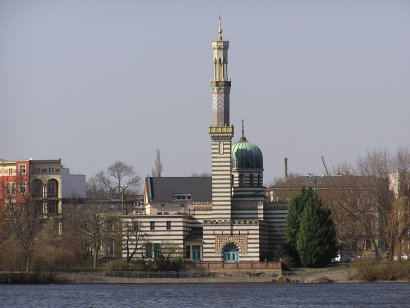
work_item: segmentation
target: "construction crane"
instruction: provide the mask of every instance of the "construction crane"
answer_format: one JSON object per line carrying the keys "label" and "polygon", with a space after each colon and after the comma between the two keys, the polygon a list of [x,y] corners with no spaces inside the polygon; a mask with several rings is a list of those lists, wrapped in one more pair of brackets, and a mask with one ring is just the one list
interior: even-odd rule
{"label": "construction crane", "polygon": [[327,168],[325,161],[324,156],[321,156],[322,161],[325,169],[326,170],[326,174],[329,176],[330,175]]}

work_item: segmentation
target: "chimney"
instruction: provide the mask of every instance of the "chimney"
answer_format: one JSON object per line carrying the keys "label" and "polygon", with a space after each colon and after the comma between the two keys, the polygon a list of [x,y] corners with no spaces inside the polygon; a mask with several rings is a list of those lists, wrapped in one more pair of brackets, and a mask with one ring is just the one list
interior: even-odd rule
{"label": "chimney", "polygon": [[284,180],[287,180],[288,176],[288,161],[286,156],[284,159]]}

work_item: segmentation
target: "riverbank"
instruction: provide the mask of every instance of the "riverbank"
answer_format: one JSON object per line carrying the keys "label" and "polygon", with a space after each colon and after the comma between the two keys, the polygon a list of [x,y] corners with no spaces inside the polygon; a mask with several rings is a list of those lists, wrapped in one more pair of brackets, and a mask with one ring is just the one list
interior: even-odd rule
{"label": "riverbank", "polygon": [[334,282],[338,283],[359,282],[351,278],[355,276],[355,270],[350,267],[346,268],[334,268],[312,269],[298,269],[294,271],[285,272],[281,275],[269,273],[257,272],[237,272],[233,271],[213,273],[209,275],[199,277],[186,277],[176,278],[172,277],[162,278],[141,278],[119,277],[109,276],[109,272],[89,272],[67,273],[54,273],[53,278],[56,283],[94,284],[190,284],[243,283],[284,283],[288,282],[299,283],[323,283]]}

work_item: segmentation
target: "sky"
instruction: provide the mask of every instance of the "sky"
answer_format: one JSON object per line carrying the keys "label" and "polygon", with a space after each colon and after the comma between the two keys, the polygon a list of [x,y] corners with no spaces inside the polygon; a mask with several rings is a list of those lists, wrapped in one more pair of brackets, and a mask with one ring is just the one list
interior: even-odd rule
{"label": "sky", "polygon": [[45,0],[0,0],[0,158],[9,160],[26,159],[62,159],[62,164],[75,174],[84,174],[89,178],[118,160],[132,165],[141,177],[149,175],[154,164],[156,148],[160,149],[164,176],[188,176],[211,171],[211,150],[208,130],[211,120],[212,41],[217,38],[218,16],[222,18],[223,38],[230,41],[228,72],[232,82],[230,106],[232,123],[236,129],[235,142],[239,139],[241,119],[245,119],[245,134],[248,140],[261,148],[264,156],[264,182],[268,183],[283,175],[283,158],[288,157],[289,172],[304,174],[324,174],[323,155],[329,170],[340,164],[354,162],[358,156],[375,149],[394,151],[401,146],[410,146],[410,1],[389,0],[231,1],[118,1],[92,0],[73,1]]}

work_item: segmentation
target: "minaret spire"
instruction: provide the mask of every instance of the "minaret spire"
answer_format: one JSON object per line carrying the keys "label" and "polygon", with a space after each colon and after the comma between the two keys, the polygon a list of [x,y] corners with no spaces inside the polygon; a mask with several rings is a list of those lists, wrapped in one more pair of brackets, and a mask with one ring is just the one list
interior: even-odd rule
{"label": "minaret spire", "polygon": [[218,36],[218,40],[222,41],[223,40],[222,35],[222,29],[221,18],[219,15],[219,21]]}
{"label": "minaret spire", "polygon": [[211,138],[212,160],[212,213],[213,219],[226,221],[231,219],[231,200],[232,194],[231,171],[231,141],[234,134],[234,128],[230,123],[230,117],[229,98],[231,85],[231,81],[228,77],[228,56],[229,42],[222,39],[222,31],[221,18],[219,18],[218,38],[212,42],[213,56],[213,78],[211,82],[212,100],[212,117],[211,124],[209,128],[209,134]]}
{"label": "minaret spire", "polygon": [[224,41],[222,38],[222,31],[221,18],[219,17],[218,39],[212,42],[213,56],[213,79],[211,83],[213,102],[213,107],[212,126],[217,126],[221,127],[230,125],[229,112],[229,96],[231,84],[228,74],[228,57],[229,41]]}

